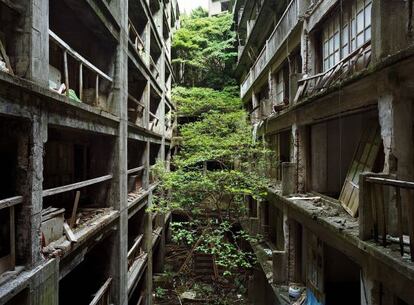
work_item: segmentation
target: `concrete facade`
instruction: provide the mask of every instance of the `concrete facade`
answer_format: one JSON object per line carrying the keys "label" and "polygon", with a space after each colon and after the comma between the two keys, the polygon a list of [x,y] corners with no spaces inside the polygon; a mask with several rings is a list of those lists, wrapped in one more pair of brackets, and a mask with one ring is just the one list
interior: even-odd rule
{"label": "concrete facade", "polygon": [[20,0],[16,1],[0,0],[0,165],[2,169],[0,193],[0,304],[38,305],[77,304],[152,304],[152,277],[154,272],[162,272],[166,231],[170,215],[155,215],[150,211],[157,182],[151,177],[150,170],[157,160],[170,160],[172,131],[175,125],[171,115],[174,109],[171,99],[171,85],[173,78],[171,63],[171,42],[173,31],[178,26],[179,10],[176,0]]}
{"label": "concrete facade", "polygon": [[209,0],[208,4],[208,8],[209,16],[214,16],[219,14],[223,12],[230,11],[231,7],[231,0]]}
{"label": "concrete facade", "polygon": [[[309,304],[360,304],[367,305],[392,304],[414,304],[414,241],[414,215],[411,207],[414,169],[413,138],[413,75],[414,61],[412,1],[360,0],[343,1],[339,0],[245,1],[241,0],[234,4],[234,20],[239,40],[239,59],[236,71],[241,85],[241,96],[259,137],[264,140],[272,153],[267,173],[271,181],[267,200],[262,202],[248,201],[249,216],[243,224],[246,229],[263,234],[265,241],[253,245],[261,268],[257,283],[267,279],[266,285],[252,283],[252,300],[259,300],[254,304],[291,304],[288,294],[288,287],[300,287]],[[258,295],[274,295],[274,301],[262,300]]]}

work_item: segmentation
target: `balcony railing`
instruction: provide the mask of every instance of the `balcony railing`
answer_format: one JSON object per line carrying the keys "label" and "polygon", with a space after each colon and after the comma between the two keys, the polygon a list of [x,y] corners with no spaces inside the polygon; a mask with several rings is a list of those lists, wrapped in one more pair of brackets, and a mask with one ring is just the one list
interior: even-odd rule
{"label": "balcony railing", "polygon": [[[412,216],[414,209],[412,202],[408,202],[407,206],[403,205],[404,200],[410,201],[411,194],[414,189],[414,182],[393,179],[392,177],[379,174],[374,174],[368,173],[362,175],[362,180],[360,177],[360,193],[362,198],[360,206],[360,237],[364,240],[374,239],[376,242],[385,247],[392,247],[393,244],[398,245],[399,251],[402,257],[406,253],[410,253],[411,261],[414,261],[414,223]],[[408,227],[404,229],[403,215],[408,215]],[[392,224],[389,220],[389,215],[396,215],[396,224]],[[394,205],[393,198],[396,200]]]}
{"label": "balcony railing", "polygon": [[129,18],[128,26],[129,38],[135,49],[138,53],[138,54],[142,55],[142,51],[143,53],[145,49],[144,43],[142,39],[137,30],[130,19]]}
{"label": "balcony railing", "polygon": [[139,100],[130,94],[128,94],[128,102],[129,100],[131,106],[129,107],[128,108],[128,113],[129,121],[130,121],[139,126],[143,126],[144,124],[144,120],[143,116],[144,116],[145,105]]}
{"label": "balcony railing", "polygon": [[160,128],[161,126],[159,117],[154,114],[155,113],[149,112],[150,120],[149,126],[149,130],[159,133],[162,133],[162,130]]}
{"label": "balcony railing", "polygon": [[[99,105],[99,102],[102,92],[100,92],[100,80],[108,81],[111,85],[113,83],[113,79],[91,63],[73,49],[64,41],[52,31],[49,29],[49,34],[50,42],[57,45],[62,51],[63,56],[64,84],[65,84],[64,88],[54,88],[61,94],[64,90],[67,96],[70,96],[70,88],[79,88],[79,101],[87,100],[87,102],[91,100],[85,92],[83,70],[84,68],[95,75],[95,93],[90,104],[95,106]],[[78,64],[78,68],[79,78],[77,86],[69,83],[69,72],[68,56],[71,56]]]}
{"label": "balcony railing", "polygon": [[150,68],[151,72],[156,80],[157,78],[158,80],[158,78],[160,74],[157,64],[154,60],[152,56],[150,56]]}
{"label": "balcony railing", "polygon": [[255,79],[257,79],[263,71],[269,62],[271,60],[292,31],[298,23],[299,19],[299,0],[292,0],[287,7],[284,13],[280,19],[274,30],[267,41],[265,47],[263,48],[256,61],[253,65],[249,73],[244,81],[241,86],[241,96],[243,97],[247,92],[249,90]]}
{"label": "balcony railing", "polygon": [[[12,270],[15,268],[16,257],[15,248],[15,206],[23,202],[23,196],[16,196],[0,200],[0,210],[8,210],[8,215],[9,221],[0,224],[0,228],[3,232],[7,232],[6,234],[9,240],[9,245],[5,244],[7,241],[1,241],[4,243],[2,246],[3,253],[0,253],[0,275],[4,272]],[[3,237],[7,237],[4,234]],[[4,251],[5,248],[8,251]]]}
{"label": "balcony railing", "polygon": [[295,103],[299,100],[321,92],[330,87],[331,87],[347,78],[354,73],[367,68],[371,60],[371,43],[369,41],[358,49],[354,51],[344,58],[334,66],[326,71],[298,81],[298,90],[295,99]]}

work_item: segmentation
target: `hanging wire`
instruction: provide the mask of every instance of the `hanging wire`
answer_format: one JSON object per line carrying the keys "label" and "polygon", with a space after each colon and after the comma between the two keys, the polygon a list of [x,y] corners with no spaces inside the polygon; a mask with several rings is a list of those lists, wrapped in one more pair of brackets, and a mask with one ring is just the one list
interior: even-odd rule
{"label": "hanging wire", "polygon": [[[342,112],[340,112],[339,117],[339,180],[337,181],[341,182],[342,176],[342,142],[343,138],[342,135],[343,131],[342,124],[343,124],[342,119]],[[340,14],[339,35],[339,45],[340,51],[339,49],[340,54],[343,52],[342,47],[342,39],[341,30],[343,30],[343,0],[340,0]],[[338,103],[338,109],[340,109],[342,92],[341,82],[339,82]]]}

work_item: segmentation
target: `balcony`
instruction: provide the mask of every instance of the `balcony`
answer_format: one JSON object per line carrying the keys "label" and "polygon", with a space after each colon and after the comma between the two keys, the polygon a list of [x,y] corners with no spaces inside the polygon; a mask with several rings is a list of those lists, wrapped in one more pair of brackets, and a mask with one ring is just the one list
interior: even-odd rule
{"label": "balcony", "polygon": [[76,5],[70,1],[49,1],[49,73],[48,77],[50,90],[66,96],[75,103],[85,103],[104,111],[117,115],[119,108],[113,94],[115,67],[118,41],[96,15],[92,15],[88,4],[83,2]]}
{"label": "balcony", "polygon": [[42,252],[47,257],[55,257],[58,253],[62,258],[86,242],[97,232],[110,223],[117,217],[117,213],[112,207],[113,203],[110,198],[110,187],[113,176],[111,172],[111,160],[113,152],[113,138],[101,135],[56,128],[48,128],[49,139],[45,146],[42,196],[43,200],[42,223],[41,229],[42,233]]}
{"label": "balcony", "polygon": [[[24,208],[28,199],[24,196],[29,179],[25,174],[30,169],[30,139],[28,135],[30,132],[30,124],[28,121],[17,119],[11,117],[3,116],[0,120],[0,166],[1,170],[0,175],[0,284],[7,279],[14,276],[21,271],[21,266],[25,265],[28,258],[29,248],[33,245],[22,236],[29,230],[29,225],[26,220],[26,214]],[[25,243],[24,247],[17,247],[18,242]]]}
{"label": "balcony", "polygon": [[292,0],[289,4],[277,25],[267,41],[265,47],[263,48],[256,61],[253,65],[241,86],[241,97],[243,98],[249,90],[254,82],[258,78],[275,55],[279,50],[282,45],[298,23],[299,21],[299,0]]}
{"label": "balcony", "polygon": [[[87,60],[71,47],[51,30],[49,30],[50,44],[51,63],[49,75],[49,88],[61,94],[66,94],[68,97],[77,102],[84,102],[90,105],[109,111],[108,98],[113,83],[113,79]],[[61,80],[63,73],[63,83]]]}

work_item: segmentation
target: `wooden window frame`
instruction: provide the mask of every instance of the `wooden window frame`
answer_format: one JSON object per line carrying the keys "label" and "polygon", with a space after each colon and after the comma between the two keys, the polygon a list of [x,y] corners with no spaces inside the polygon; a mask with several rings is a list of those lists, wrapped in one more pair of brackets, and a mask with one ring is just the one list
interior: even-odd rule
{"label": "wooden window frame", "polygon": [[333,67],[342,59],[371,40],[371,20],[372,0],[354,0],[351,5],[339,8],[324,24],[321,33],[322,59],[322,70],[326,71]]}

